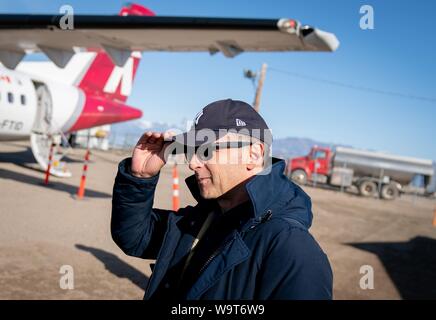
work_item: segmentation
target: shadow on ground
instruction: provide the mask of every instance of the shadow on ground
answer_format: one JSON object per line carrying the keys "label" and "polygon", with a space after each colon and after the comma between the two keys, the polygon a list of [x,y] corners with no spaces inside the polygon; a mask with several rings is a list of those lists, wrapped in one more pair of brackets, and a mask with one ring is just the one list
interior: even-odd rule
{"label": "shadow on ground", "polygon": [[145,291],[148,280],[148,277],[142,272],[126,263],[115,255],[109,252],[105,251],[101,249],[90,247],[79,244],[74,245],[80,250],[85,251],[90,253],[104,264],[106,269],[113,274],[120,278],[126,278],[134,284]]}
{"label": "shadow on ground", "polygon": [[[20,182],[37,186],[43,188],[50,188],[50,189],[68,193],[73,196],[76,195],[78,187],[61,182],[57,181],[56,182],[52,182],[47,186],[43,184],[43,176],[39,177],[30,176],[25,174],[3,169],[0,168],[0,179],[8,179]],[[103,192],[97,191],[87,188],[85,192],[85,196],[91,198],[112,198],[111,194]]]}
{"label": "shadow on ground", "polygon": [[[2,152],[0,155],[0,162],[7,163],[12,163],[23,166],[30,169],[35,169],[26,165],[31,164],[36,164],[36,161],[33,155],[32,151],[30,147],[26,147],[26,149],[21,151],[13,152]],[[62,159],[62,161],[64,161],[68,163],[77,163],[84,162],[81,160],[74,159],[66,155],[65,155]]]}
{"label": "shadow on ground", "polygon": [[384,266],[387,272],[403,299],[436,299],[436,240],[431,238],[418,236],[406,242],[384,242],[362,243],[349,243],[350,246],[376,254]]}

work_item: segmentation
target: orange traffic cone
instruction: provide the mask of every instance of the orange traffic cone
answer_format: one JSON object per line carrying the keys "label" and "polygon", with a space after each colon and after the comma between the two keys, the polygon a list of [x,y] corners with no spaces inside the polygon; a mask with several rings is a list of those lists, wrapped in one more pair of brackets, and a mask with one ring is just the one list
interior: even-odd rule
{"label": "orange traffic cone", "polygon": [[53,141],[51,141],[50,146],[49,154],[48,163],[45,175],[45,182],[44,180],[45,185],[48,185],[49,181],[50,171],[52,163],[53,157],[54,145]]}
{"label": "orange traffic cone", "polygon": [[436,208],[435,206],[433,220],[432,226],[433,224],[433,227],[436,227]]}
{"label": "orange traffic cone", "polygon": [[178,211],[180,206],[179,191],[179,179],[178,175],[177,164],[175,164],[173,168],[173,188],[172,186],[173,192],[172,199],[173,205],[173,209],[174,211]]}
{"label": "orange traffic cone", "polygon": [[83,171],[79,188],[77,193],[77,197],[78,199],[82,199],[84,197],[85,189],[86,178],[88,166],[90,151],[88,148],[85,155],[84,167],[83,165]]}

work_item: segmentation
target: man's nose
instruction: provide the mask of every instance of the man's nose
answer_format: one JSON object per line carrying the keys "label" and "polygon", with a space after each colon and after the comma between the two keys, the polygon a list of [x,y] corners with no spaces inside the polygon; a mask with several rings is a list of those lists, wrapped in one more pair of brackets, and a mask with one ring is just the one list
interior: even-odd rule
{"label": "man's nose", "polygon": [[189,161],[189,166],[190,170],[195,171],[195,169],[196,169],[200,168],[204,166],[203,162],[198,158],[196,154],[193,154]]}

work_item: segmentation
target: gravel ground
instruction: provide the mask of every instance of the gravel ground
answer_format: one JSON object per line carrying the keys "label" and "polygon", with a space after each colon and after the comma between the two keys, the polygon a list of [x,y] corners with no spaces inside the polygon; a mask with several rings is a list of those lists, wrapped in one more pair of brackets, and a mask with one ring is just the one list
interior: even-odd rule
{"label": "gravel ground", "polygon": [[[126,256],[112,241],[110,234],[111,193],[118,162],[130,154],[117,151],[93,151],[88,171],[85,199],[77,200],[74,196],[80,181],[84,151],[76,148],[68,156],[68,166],[74,177],[67,179],[51,177],[49,186],[43,185],[44,173],[37,169],[27,142],[1,142],[0,147],[0,286],[0,299],[141,299],[150,273],[149,261]],[[313,200],[314,221],[311,231],[329,257],[334,271],[334,294],[336,299],[401,299],[436,298],[436,228],[432,226],[433,213],[436,206],[435,200],[407,196],[391,202],[374,199],[365,199],[352,194],[309,187],[304,188]],[[162,171],[155,201],[155,207],[171,208],[171,169],[168,165]],[[359,284],[361,278],[360,267],[370,265],[374,271],[374,289],[362,289]],[[74,290],[61,289],[60,282],[62,275],[59,270],[65,265],[71,266],[74,273]],[[195,203],[182,181],[181,188],[181,206]],[[186,166],[178,166],[181,181],[191,173]]]}

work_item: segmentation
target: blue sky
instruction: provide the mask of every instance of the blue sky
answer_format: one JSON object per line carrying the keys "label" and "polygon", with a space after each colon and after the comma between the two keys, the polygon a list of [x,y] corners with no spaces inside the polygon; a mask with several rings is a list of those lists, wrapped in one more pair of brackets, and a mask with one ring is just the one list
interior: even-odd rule
{"label": "blue sky", "polygon": [[[242,73],[244,68],[259,69],[263,61],[269,65],[261,103],[261,113],[272,129],[275,137],[293,136],[310,138],[326,142],[352,145],[359,148],[371,149],[411,156],[436,159],[435,125],[436,121],[436,103],[420,100],[365,92],[291,76],[272,70],[277,69],[359,86],[436,99],[436,47],[435,24],[436,1],[422,1],[383,0],[376,1],[343,0],[269,1],[247,1],[229,0],[212,1],[188,0],[182,1],[140,0],[136,2],[148,7],[160,15],[205,16],[263,18],[289,17],[336,34],[342,44],[336,53],[245,53],[232,59],[225,58],[220,54],[211,57],[206,53],[144,53],[133,91],[127,103],[142,109],[146,120],[179,124],[182,119],[192,119],[202,107],[213,100],[230,97],[252,103],[254,92],[251,82],[243,77]],[[71,4],[77,14],[116,14],[125,1],[60,1],[17,0],[0,2],[0,13],[58,13],[62,4]],[[363,30],[359,28],[360,6],[368,4],[374,8],[375,30]]]}

